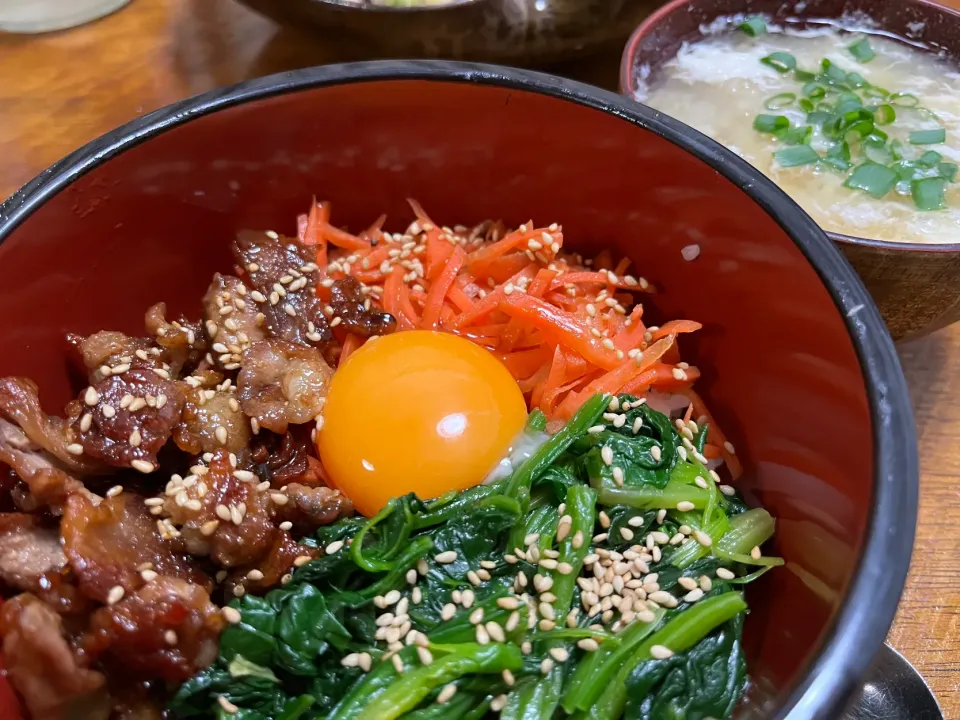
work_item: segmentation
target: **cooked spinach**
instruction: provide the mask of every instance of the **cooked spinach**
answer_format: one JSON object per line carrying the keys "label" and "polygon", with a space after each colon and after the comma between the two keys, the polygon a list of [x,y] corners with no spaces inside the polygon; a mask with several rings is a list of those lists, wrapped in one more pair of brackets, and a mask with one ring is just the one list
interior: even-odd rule
{"label": "cooked spinach", "polygon": [[[262,597],[247,595],[231,603],[242,619],[224,630],[216,663],[184,684],[168,708],[176,718],[213,717],[247,720],[390,720],[477,720],[494,712],[510,720],[548,720],[555,717],[656,720],[730,717],[747,681],[741,639],[747,606],[738,587],[781,561],[755,550],[774,534],[770,514],[721,493],[703,457],[709,426],[687,430],[632,396],[597,396],[505,479],[428,501],[410,495],[394,499],[374,518],[349,518],[317,531],[311,543],[330,552],[296,569],[288,583]],[[533,414],[527,428],[542,430],[544,417]]]}

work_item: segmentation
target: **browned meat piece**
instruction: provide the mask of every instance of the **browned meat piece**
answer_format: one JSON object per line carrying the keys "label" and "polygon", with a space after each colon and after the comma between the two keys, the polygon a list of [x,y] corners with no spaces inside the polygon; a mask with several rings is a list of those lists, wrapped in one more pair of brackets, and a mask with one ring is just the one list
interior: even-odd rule
{"label": "browned meat piece", "polygon": [[289,424],[303,424],[311,421],[320,413],[327,392],[332,370],[317,350],[274,339],[257,343],[244,353],[243,366],[238,377],[239,393],[242,408],[246,414],[256,419],[260,426],[279,434],[286,433]]}
{"label": "browned meat piece", "polygon": [[136,368],[107,377],[82,391],[78,400],[67,408],[72,420],[71,429],[83,454],[117,467],[132,467],[143,473],[153,472],[157,465],[157,453],[167,441],[179,420],[184,401],[182,393],[176,382],[170,380],[163,369]]}
{"label": "browned meat piece", "polygon": [[253,564],[268,553],[274,542],[278,531],[272,522],[272,495],[285,504],[287,497],[271,492],[268,483],[264,485],[253,472],[234,469],[227,452],[219,449],[213,456],[208,466],[194,466],[186,479],[175,475],[168,484],[160,512],[172,525],[177,526],[189,552],[195,555],[209,555],[213,561],[224,567],[235,567]]}
{"label": "browned meat piece", "polygon": [[163,362],[167,363],[167,369],[172,377],[178,377],[185,366],[195,364],[207,351],[206,338],[199,323],[194,323],[182,318],[171,321],[166,320],[166,305],[162,302],[149,307],[145,316],[145,325],[148,332],[156,338],[156,343],[161,350],[160,356]]}
{"label": "browned meat piece", "polygon": [[310,533],[318,527],[330,524],[340,517],[353,513],[352,502],[338,490],[323,486],[312,487],[292,482],[282,491],[290,500],[277,508],[276,520],[280,522],[289,521],[295,533],[302,535]]}
{"label": "browned meat piece", "polygon": [[361,284],[354,278],[350,276],[335,281],[331,288],[330,305],[333,309],[333,317],[340,318],[345,329],[360,336],[367,337],[392,333],[396,328],[396,320],[391,314],[371,309],[371,301],[362,293]]}
{"label": "browned meat piece", "polygon": [[258,290],[253,297],[243,281],[236,277],[217,273],[203,298],[204,310],[204,324],[212,346],[212,356],[216,364],[226,370],[237,370],[240,366],[243,352],[253,343],[266,338],[266,317],[255,298],[262,300],[263,296]]}
{"label": "browned meat piece", "polygon": [[129,491],[97,502],[81,493],[73,493],[69,496],[61,525],[65,554],[83,592],[95,600],[105,603],[118,586],[130,594],[142,584],[141,571],[147,570],[205,585],[210,581],[191,559],[179,552],[176,531],[165,522],[156,522],[150,518],[142,497]]}
{"label": "browned meat piece", "polygon": [[217,654],[217,640],[225,623],[217,606],[213,604],[204,588],[179,579],[161,575],[144,584],[140,589],[110,606],[101,608],[91,615],[90,627],[83,640],[83,648],[91,657],[100,659],[104,666],[122,674],[124,678],[150,680],[161,679],[169,683],[180,683],[213,662]]}
{"label": "browned meat piece", "polygon": [[[235,570],[224,582],[226,591],[241,595],[247,592],[258,594],[266,592],[290,578],[284,578],[298,566],[321,555],[320,550],[300,545],[286,532],[278,532],[273,546],[267,555],[254,565]],[[238,586],[244,588],[239,591]]]}
{"label": "browned meat piece", "polygon": [[56,530],[44,527],[36,516],[17,513],[2,513],[0,517],[0,578],[7,586],[26,591],[35,591],[39,589],[42,576],[47,573],[58,572],[67,562],[59,542],[59,534]]}
{"label": "browned meat piece", "polygon": [[[3,637],[3,655],[7,674],[24,701],[33,720],[61,720],[66,717],[105,718],[109,716],[109,700],[104,691],[104,676],[100,673],[83,667],[64,636],[61,619],[53,609],[31,594],[21,594],[3,604],[0,614],[0,633]],[[82,708],[87,714],[80,715],[72,714],[76,708]]]}
{"label": "browned meat piece", "polygon": [[[31,444],[26,446],[16,432],[4,424],[0,445],[21,451],[16,460],[26,468],[40,461],[35,458],[26,457],[23,453],[36,454],[39,447],[49,455],[44,462],[56,463],[58,467],[80,474],[98,474],[107,472],[108,468],[96,459],[82,456],[82,449],[74,443],[63,419],[46,415],[41,408],[36,384],[27,378],[7,377],[0,380],[0,415],[18,426]],[[29,479],[21,474],[24,480]]]}
{"label": "browned meat piece", "polygon": [[0,461],[10,466],[23,482],[14,486],[10,492],[19,508],[27,512],[34,512],[47,505],[55,516],[60,514],[68,492],[82,488],[82,484],[64,471],[60,469],[58,460],[37,445],[31,442],[20,427],[0,418]]}
{"label": "browned meat piece", "polygon": [[110,375],[115,367],[146,365],[148,367],[160,367],[162,362],[160,358],[162,351],[154,346],[150,339],[133,337],[120,332],[112,331],[100,331],[85,338],[74,334],[68,334],[67,341],[75,349],[88,372],[89,382],[94,383]]}
{"label": "browned meat piece", "polygon": [[300,434],[296,436],[289,431],[281,437],[272,433],[259,434],[251,445],[249,456],[250,462],[256,466],[257,472],[263,480],[269,481],[274,488],[279,488],[293,482],[302,482],[309,485],[319,484],[311,465],[307,439]]}
{"label": "browned meat piece", "polygon": [[211,385],[190,383],[183,384],[185,400],[180,422],[174,432],[174,439],[178,447],[188,453],[198,455],[222,448],[235,453],[241,453],[246,447],[251,435],[249,418],[242,412],[234,384],[228,382]]}
{"label": "browned meat piece", "polygon": [[262,232],[242,231],[232,247],[236,261],[247,273],[254,291],[249,294],[265,318],[266,325],[273,336],[300,345],[322,345],[328,343],[332,336],[321,300],[316,295],[316,286],[319,279],[319,270],[314,261],[314,251],[299,244],[296,240]]}

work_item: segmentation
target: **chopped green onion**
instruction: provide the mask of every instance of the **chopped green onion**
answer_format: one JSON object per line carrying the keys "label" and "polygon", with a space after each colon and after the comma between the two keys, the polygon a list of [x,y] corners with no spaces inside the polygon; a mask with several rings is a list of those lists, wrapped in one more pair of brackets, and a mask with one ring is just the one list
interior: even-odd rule
{"label": "chopped green onion", "polygon": [[781,93],[770,98],[765,103],[766,109],[773,110],[781,109],[790,105],[796,100],[796,94],[787,92],[785,93]]}
{"label": "chopped green onion", "polygon": [[869,85],[868,81],[861,75],[855,72],[852,72],[847,74],[846,82],[855,88],[864,88]]}
{"label": "chopped green onion", "polygon": [[863,107],[861,100],[857,97],[853,98],[846,97],[848,98],[842,98],[836,107],[835,112],[842,115],[852,112],[857,111]]}
{"label": "chopped green onion", "polygon": [[860,189],[876,198],[881,198],[891,191],[898,181],[898,173],[892,169],[877,163],[869,161],[858,166],[844,184],[847,188]]}
{"label": "chopped green onion", "polygon": [[808,112],[807,118],[807,122],[813,125],[820,125],[832,119],[833,116],[829,113],[821,111],[816,111],[812,112]]}
{"label": "chopped green onion", "polygon": [[888,100],[890,103],[904,107],[916,107],[919,103],[919,99],[914,95],[907,93],[894,93],[888,96]]}
{"label": "chopped green onion", "polygon": [[778,51],[771,54],[761,59],[762,63],[772,67],[780,73],[784,73],[796,69],[796,59],[792,54]]}
{"label": "chopped green onion", "polygon": [[807,98],[802,98],[798,101],[798,105],[800,109],[807,113],[811,113],[814,109],[814,105],[812,101]]}
{"label": "chopped green onion", "polygon": [[816,77],[815,73],[798,68],[794,69],[794,75],[795,79],[799,82],[808,82],[814,80]]}
{"label": "chopped green onion", "polygon": [[850,161],[850,149],[848,143],[843,141],[833,145],[827,152],[825,157],[822,160],[823,164],[832,169],[845,173],[852,165]]}
{"label": "chopped green onion", "polygon": [[809,143],[812,133],[812,128],[809,126],[799,126],[801,127],[790,128],[777,134],[778,138],[785,144],[790,145],[797,145]]}
{"label": "chopped green onion", "polygon": [[909,135],[909,143],[916,145],[924,145],[941,143],[945,142],[946,136],[946,132],[944,128],[933,130],[912,131]]}
{"label": "chopped green onion", "polygon": [[888,125],[894,122],[896,118],[896,112],[892,105],[884,103],[876,107],[877,108],[873,111],[874,117],[874,122],[879,125]]}
{"label": "chopped green onion", "polygon": [[821,63],[822,70],[825,77],[831,84],[845,83],[848,77],[848,73],[834,64],[828,59],[823,59]]}
{"label": "chopped green onion", "polygon": [[934,151],[926,151],[914,162],[919,166],[927,168],[932,168],[940,162],[942,158],[941,154]]}
{"label": "chopped green onion", "polygon": [[808,145],[798,145],[787,148],[777,151],[773,154],[774,158],[781,167],[791,167],[800,166],[817,162],[820,158],[819,154]]}
{"label": "chopped green onion", "polygon": [[875,53],[871,46],[868,38],[865,36],[847,48],[856,60],[862,63],[866,63],[875,58]]}
{"label": "chopped green onion", "polygon": [[899,181],[904,182],[909,182],[917,177],[920,171],[914,163],[904,161],[895,163],[891,167],[898,175]]}
{"label": "chopped green onion", "polygon": [[790,127],[790,123],[787,117],[780,115],[761,114],[756,117],[753,124],[754,129],[760,132],[769,133],[773,133],[784,130]]}
{"label": "chopped green onion", "polygon": [[884,145],[888,139],[888,135],[882,130],[875,127],[871,133],[866,137],[864,138],[864,142],[877,146]]}
{"label": "chopped green onion", "polygon": [[889,91],[877,86],[869,85],[863,86],[862,92],[865,97],[872,98],[888,98],[890,95]]}
{"label": "chopped green onion", "polygon": [[763,34],[768,30],[764,19],[760,16],[753,16],[738,25],[738,29],[751,37],[756,37]]}
{"label": "chopped green onion", "polygon": [[938,171],[940,176],[949,182],[952,182],[956,179],[958,168],[957,164],[946,162],[938,164]]}
{"label": "chopped green onion", "polygon": [[817,99],[823,98],[826,94],[826,90],[823,85],[815,82],[808,82],[802,89],[803,94],[808,98]]}
{"label": "chopped green onion", "polygon": [[911,193],[914,201],[917,208],[924,211],[941,209],[945,207],[945,192],[947,181],[945,178],[937,177],[932,177],[911,181]]}
{"label": "chopped green onion", "polygon": [[899,160],[903,158],[904,154],[904,145],[899,139],[895,139],[890,142],[889,146],[892,154],[894,155],[895,159]]}
{"label": "chopped green onion", "polygon": [[866,158],[871,161],[883,165],[888,165],[894,161],[893,155],[887,147],[883,144],[868,143],[864,141],[862,148],[863,153]]}

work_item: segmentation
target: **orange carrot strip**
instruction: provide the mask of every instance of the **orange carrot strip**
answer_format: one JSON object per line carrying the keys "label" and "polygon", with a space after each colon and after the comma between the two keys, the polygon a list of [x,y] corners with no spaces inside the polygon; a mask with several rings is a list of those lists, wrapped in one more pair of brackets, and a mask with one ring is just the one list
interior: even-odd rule
{"label": "orange carrot strip", "polygon": [[614,272],[617,276],[621,276],[625,274],[631,262],[630,258],[624,256],[617,264],[614,270]]}
{"label": "orange carrot strip", "polygon": [[652,339],[656,340],[671,334],[693,333],[701,329],[702,325],[698,322],[687,320],[671,320],[658,328],[652,335]]}
{"label": "orange carrot strip", "polygon": [[360,233],[360,238],[369,242],[380,242],[382,239],[382,228],[385,223],[387,218],[387,214],[381,214],[377,220],[367,229]]}
{"label": "orange carrot strip", "polygon": [[464,313],[474,309],[475,305],[474,301],[470,298],[461,286],[458,278],[450,287],[448,291],[447,296],[460,313]]}
{"label": "orange carrot strip", "polygon": [[326,239],[330,244],[349,250],[370,250],[370,244],[362,239],[353,235],[334,226],[327,222],[322,221],[318,223],[318,228],[320,235]]}
{"label": "orange carrot strip", "polygon": [[572,314],[559,309],[537,298],[516,292],[510,295],[505,295],[499,304],[499,308],[508,315],[526,320],[528,324],[540,330],[547,337],[579,353],[590,362],[608,370],[615,368],[619,362],[614,352],[604,348],[590,332],[589,328]]}
{"label": "orange carrot strip", "polygon": [[528,294],[534,297],[542,298],[550,286],[552,279],[558,275],[556,271],[546,268],[542,268],[537,273],[534,279],[531,283],[527,291]]}
{"label": "orange carrot strip", "polygon": [[417,327],[420,323],[419,319],[419,315],[412,302],[412,294],[410,289],[405,283],[401,282],[399,290],[400,300],[399,300],[401,309],[408,319],[413,327]]}
{"label": "orange carrot strip", "polygon": [[517,381],[521,392],[525,394],[532,393],[535,388],[542,383],[544,378],[548,372],[548,366],[541,364],[535,371],[533,374],[526,378],[521,378]]}
{"label": "orange carrot strip", "polygon": [[363,343],[363,338],[354,333],[347,333],[343,342],[339,361],[342,362],[361,346]]}
{"label": "orange carrot strip", "polygon": [[[737,456],[726,449],[726,438],[722,432],[700,396],[692,388],[688,387],[677,391],[687,397],[691,402],[697,417],[706,416],[710,428],[708,434],[712,444],[715,444],[722,448],[722,456],[731,476],[735,481],[742,473],[742,466]],[[696,368],[688,368],[685,372],[689,378]]]}
{"label": "orange carrot strip", "polygon": [[494,353],[507,368],[516,380],[529,378],[548,363],[544,347],[538,347],[532,349],[509,353]]}
{"label": "orange carrot strip", "polygon": [[564,353],[559,345],[555,347],[551,364],[550,369],[541,387],[535,389],[531,399],[531,405],[538,407],[546,414],[544,398],[547,393],[554,393],[559,386],[561,385],[566,374],[566,362]]}
{"label": "orange carrot strip", "polygon": [[551,233],[545,228],[536,228],[528,231],[516,230],[507,234],[504,238],[496,242],[487,244],[470,254],[467,264],[477,276],[483,276],[488,265],[497,258],[515,249],[527,249],[528,243],[532,240],[543,244],[545,236],[551,237],[551,242],[563,243],[562,233],[558,231]]}
{"label": "orange carrot strip", "polygon": [[443,308],[443,302],[449,290],[467,257],[461,246],[455,245],[449,260],[431,287],[423,307],[423,316],[420,321],[420,327],[429,330],[437,330],[437,324],[440,320],[440,312]]}
{"label": "orange carrot strip", "polygon": [[672,375],[674,366],[666,363],[658,363],[626,384],[622,389],[622,393],[638,395],[643,395],[652,387],[656,387],[661,390],[680,393],[684,393],[700,375],[699,370],[692,367],[686,370],[687,380],[678,380]]}
{"label": "orange carrot strip", "polygon": [[401,288],[405,287],[402,281],[404,270],[395,266],[385,281],[382,302],[384,310],[394,316],[398,324],[398,330],[406,330],[413,329],[414,325],[410,316],[406,315],[401,300]]}
{"label": "orange carrot strip", "polygon": [[575,271],[562,274],[555,278],[550,285],[550,289],[555,289],[570,284],[589,284],[612,285],[609,281],[609,277],[605,272],[591,271]]}
{"label": "orange carrot strip", "polygon": [[644,340],[646,328],[642,321],[643,311],[643,306],[639,304],[633,308],[630,316],[631,324],[629,328],[626,328],[614,337],[614,343],[616,348],[626,353],[635,348],[639,348]]}
{"label": "orange carrot strip", "polygon": [[455,246],[450,242],[442,237],[441,231],[436,226],[427,231],[425,274],[428,279],[432,280],[436,278],[443,269],[445,264],[452,255]]}
{"label": "orange carrot strip", "polygon": [[317,247],[316,264],[324,271],[328,265],[328,251],[326,238],[319,232],[320,224],[328,222],[330,209],[328,204],[313,202],[310,209],[304,229],[303,241],[305,245]]}
{"label": "orange carrot strip", "polygon": [[675,336],[669,336],[652,345],[640,355],[635,358],[628,358],[615,368],[586,385],[581,392],[575,394],[571,393],[561,404],[559,409],[564,416],[569,416],[590,397],[598,393],[616,393],[634,378],[641,374],[659,360],[675,341]]}
{"label": "orange carrot strip", "polygon": [[503,283],[532,263],[524,253],[512,253],[499,258],[488,265],[484,270],[483,274],[477,276],[479,279],[478,285],[481,287],[489,287],[487,279],[491,279],[498,285]]}
{"label": "orange carrot strip", "polygon": [[703,455],[708,459],[718,459],[722,457],[722,449],[715,445],[707,443],[704,447]]}
{"label": "orange carrot strip", "polygon": [[[463,328],[498,308],[501,299],[505,297],[502,286],[488,292],[486,296],[475,303],[472,310],[463,313],[455,318],[452,323],[452,328]],[[519,272],[510,278],[509,282],[515,284],[522,278],[532,278],[536,271],[536,264],[528,261],[526,266]]]}

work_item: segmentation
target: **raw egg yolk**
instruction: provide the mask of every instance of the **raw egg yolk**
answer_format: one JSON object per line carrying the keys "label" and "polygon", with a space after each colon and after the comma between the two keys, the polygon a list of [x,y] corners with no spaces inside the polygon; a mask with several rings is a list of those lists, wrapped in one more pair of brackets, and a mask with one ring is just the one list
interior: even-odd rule
{"label": "raw egg yolk", "polygon": [[333,484],[352,500],[357,510],[368,517],[377,513],[391,498],[413,492],[423,500],[479,484],[506,454],[526,422],[526,403],[516,382],[497,358],[464,338],[432,331],[406,331],[378,338],[355,351],[337,370],[331,382],[323,413],[325,422],[317,437],[317,450]]}

